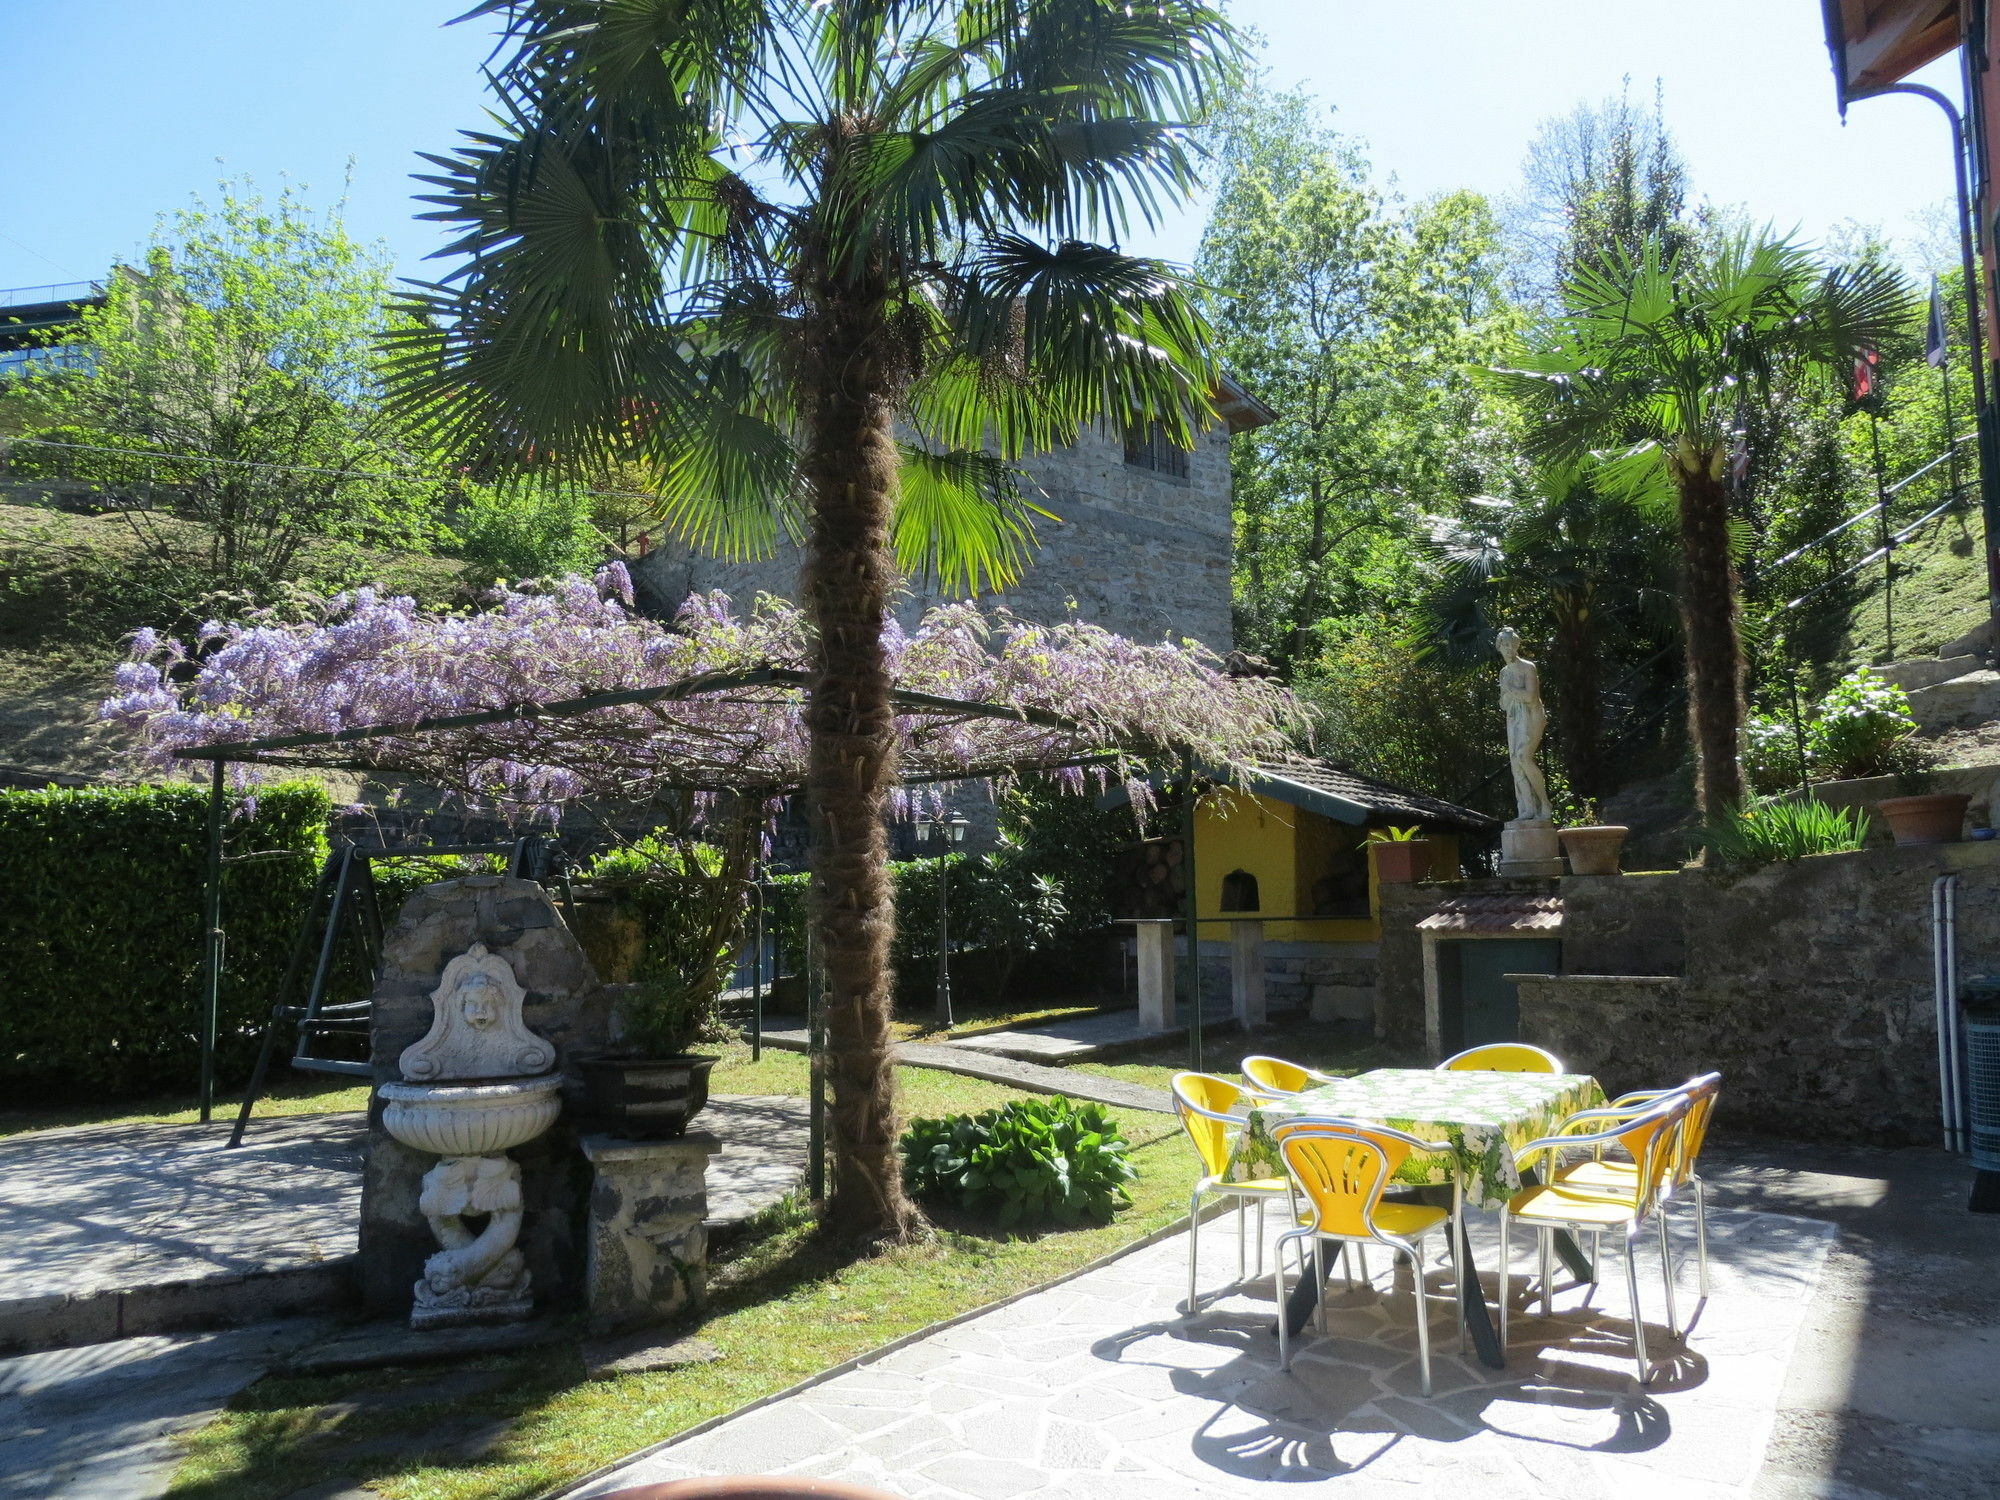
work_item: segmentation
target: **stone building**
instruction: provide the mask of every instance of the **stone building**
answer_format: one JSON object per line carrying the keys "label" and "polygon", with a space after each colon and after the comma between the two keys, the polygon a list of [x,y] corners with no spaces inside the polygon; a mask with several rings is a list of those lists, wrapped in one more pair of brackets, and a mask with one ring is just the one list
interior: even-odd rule
{"label": "stone building", "polygon": [[[1164,442],[1157,433],[1124,435],[1108,428],[1086,429],[1070,447],[1024,459],[1030,499],[1060,519],[1037,522],[1038,548],[1021,581],[992,600],[1031,620],[1053,623],[1073,616],[1143,641],[1189,636],[1222,653],[1231,650],[1232,497],[1228,447],[1232,435],[1269,423],[1272,414],[1233,382],[1225,381],[1219,400],[1224,421],[1204,434],[1191,452]],[[691,593],[720,589],[744,606],[759,591],[794,597],[800,559],[796,546],[782,545],[773,557],[742,563],[723,562],[670,541],[650,548],[632,569],[648,608],[668,613]],[[934,589],[914,585],[897,614],[907,625],[941,597]]]}

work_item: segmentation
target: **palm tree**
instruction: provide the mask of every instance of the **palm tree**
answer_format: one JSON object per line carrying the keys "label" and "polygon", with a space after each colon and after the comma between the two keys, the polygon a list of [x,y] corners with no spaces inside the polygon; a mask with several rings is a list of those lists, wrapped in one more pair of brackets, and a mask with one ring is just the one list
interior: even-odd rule
{"label": "palm tree", "polygon": [[1680,604],[1699,810],[1709,820],[1743,798],[1738,742],[1745,709],[1733,528],[1731,458],[1749,404],[1767,402],[1787,384],[1815,372],[1846,369],[1854,357],[1899,337],[1910,307],[1910,289],[1901,274],[1875,263],[1824,269],[1800,245],[1768,233],[1735,232],[1667,254],[1653,237],[1636,258],[1616,253],[1574,272],[1565,285],[1562,311],[1525,335],[1509,366],[1493,373],[1532,416],[1525,440],[1531,457],[1564,464],[1598,455],[1600,481],[1637,495],[1668,486],[1676,504],[1680,539]]}
{"label": "palm tree", "polygon": [[1215,6],[1183,0],[618,0],[491,0],[473,13],[504,19],[498,123],[434,162],[434,217],[458,226],[459,272],[417,293],[394,368],[406,401],[448,448],[471,458],[574,467],[637,460],[653,470],[665,517],[690,542],[737,557],[761,552],[787,531],[803,542],[802,601],[816,635],[807,798],[814,844],[811,910],[826,982],[834,1158],[828,1225],[864,1239],[898,1239],[921,1225],[900,1187],[890,1030],[891,899],[883,818],[894,773],[883,629],[899,573],[923,570],[959,590],[1005,584],[1027,560],[1035,512],[1015,485],[1010,460],[1072,441],[1084,424],[1155,425],[1187,447],[1212,412],[1207,328],[1169,267],[1116,249],[1133,211],[1149,222],[1194,186],[1187,126],[1199,120],[1236,62],[1234,35]]}

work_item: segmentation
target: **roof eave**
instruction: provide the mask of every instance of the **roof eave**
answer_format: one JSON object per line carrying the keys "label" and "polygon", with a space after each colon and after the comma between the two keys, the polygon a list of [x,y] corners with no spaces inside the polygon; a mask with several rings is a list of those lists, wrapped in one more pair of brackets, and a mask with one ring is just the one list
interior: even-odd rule
{"label": "roof eave", "polygon": [[1255,770],[1249,776],[1249,790],[1343,823],[1357,826],[1364,824],[1375,809],[1320,788],[1316,788],[1264,770]]}

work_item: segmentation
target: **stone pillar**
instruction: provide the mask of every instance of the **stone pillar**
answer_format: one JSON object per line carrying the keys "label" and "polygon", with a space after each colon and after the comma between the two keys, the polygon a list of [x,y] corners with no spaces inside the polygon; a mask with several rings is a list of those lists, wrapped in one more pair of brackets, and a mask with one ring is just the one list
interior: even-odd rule
{"label": "stone pillar", "polygon": [[1148,919],[1135,922],[1139,1020],[1143,1031],[1167,1031],[1175,1026],[1174,981],[1175,977],[1173,920],[1169,919]]}
{"label": "stone pillar", "polygon": [[690,1132],[672,1140],[642,1141],[597,1134],[583,1136],[579,1145],[595,1172],[590,1198],[586,1292],[591,1332],[604,1334],[666,1320],[703,1302],[706,1284],[706,1165],[721,1143],[712,1133]]}
{"label": "stone pillar", "polygon": [[1267,1023],[1264,941],[1264,923],[1260,920],[1239,919],[1231,921],[1231,989],[1233,1013],[1239,1025],[1246,1030],[1264,1027]]}

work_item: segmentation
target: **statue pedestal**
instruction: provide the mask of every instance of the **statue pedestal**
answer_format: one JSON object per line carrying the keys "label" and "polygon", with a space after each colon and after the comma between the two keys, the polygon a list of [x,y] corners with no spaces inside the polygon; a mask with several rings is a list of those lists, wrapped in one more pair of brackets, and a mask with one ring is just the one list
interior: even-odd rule
{"label": "statue pedestal", "polygon": [[1517,819],[1506,823],[1501,834],[1501,856],[1499,872],[1504,877],[1549,877],[1562,875],[1566,869],[1557,832],[1552,821],[1544,819],[1524,820]]}
{"label": "statue pedestal", "polygon": [[602,1135],[584,1135],[580,1144],[594,1171],[590,1208],[586,1297],[591,1331],[597,1335],[668,1320],[702,1303],[707,1277],[706,1170],[710,1157],[721,1148],[719,1139],[709,1132],[691,1131],[669,1140],[641,1141]]}

